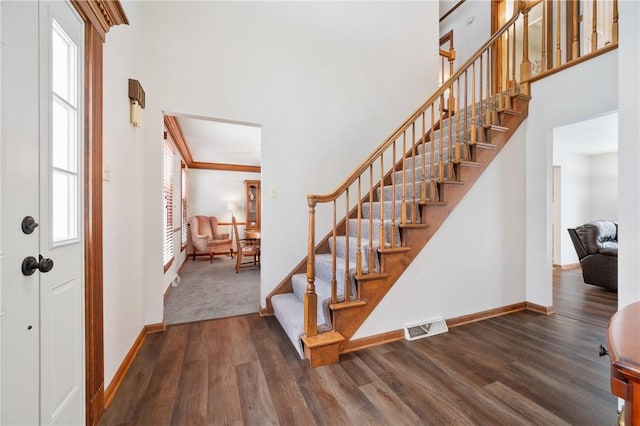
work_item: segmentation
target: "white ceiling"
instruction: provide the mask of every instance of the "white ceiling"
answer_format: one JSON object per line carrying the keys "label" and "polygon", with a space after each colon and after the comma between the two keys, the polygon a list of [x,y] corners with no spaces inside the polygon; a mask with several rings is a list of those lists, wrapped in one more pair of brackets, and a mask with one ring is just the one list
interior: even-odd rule
{"label": "white ceiling", "polygon": [[554,146],[570,152],[586,155],[593,155],[614,152],[618,152],[618,112],[606,115],[554,129]]}
{"label": "white ceiling", "polygon": [[237,122],[183,114],[175,114],[182,131],[185,140],[195,162],[218,163],[236,165],[242,165],[261,166],[261,125],[250,123]]}

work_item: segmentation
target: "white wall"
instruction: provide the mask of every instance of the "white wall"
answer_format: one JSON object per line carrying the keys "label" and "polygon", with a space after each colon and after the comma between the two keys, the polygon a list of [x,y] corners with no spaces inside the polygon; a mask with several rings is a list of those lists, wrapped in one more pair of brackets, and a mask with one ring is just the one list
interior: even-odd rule
{"label": "white wall", "polygon": [[[262,126],[262,187],[278,186],[278,198],[262,197],[263,264],[261,276],[263,299],[306,254],[308,210],[306,194],[329,192],[435,90],[437,83],[437,59],[423,50],[438,51],[437,3],[279,3],[147,2],[124,1],[123,6],[131,24],[111,29],[105,47],[105,137],[104,158],[111,168],[112,181],[105,185],[105,376],[107,384],[144,325],[163,321],[163,293],[182,262],[179,256],[165,275],[162,266],[162,196],[163,110],[258,123]],[[138,78],[147,92],[142,129],[130,128],[126,79]],[[421,40],[421,49],[416,49],[415,40]]]}
{"label": "white wall", "polygon": [[459,0],[441,0],[437,3],[439,3],[439,15],[440,19],[454,7],[459,3]]}
{"label": "white wall", "polygon": [[525,301],[524,268],[525,257],[524,200],[524,154],[527,123],[525,121],[428,243],[356,333],[354,339],[403,328],[404,324],[441,317],[451,318]]}
{"label": "white wall", "polygon": [[618,152],[590,156],[590,214],[591,220],[603,219],[617,221],[618,219]]}
{"label": "white wall", "polygon": [[[260,173],[218,171],[214,170],[190,169],[189,174],[189,192],[188,213],[189,217],[197,215],[216,216],[220,222],[231,222],[231,214],[227,209],[227,203],[235,202],[238,209],[234,214],[238,222],[243,222],[245,218],[245,180],[260,180]],[[223,232],[232,233],[231,227],[227,227]],[[264,198],[264,189],[262,197]]]}
{"label": "white wall", "polygon": [[581,140],[559,136],[558,132],[554,130],[553,151],[553,165],[560,166],[561,174],[560,206],[561,210],[561,216],[559,224],[560,247],[559,258],[553,262],[560,265],[571,265],[579,262],[574,247],[566,228],[574,228],[590,221],[602,219],[617,221],[618,201],[618,157],[617,152],[591,155],[575,152]]}
{"label": "white wall", "polygon": [[[110,174],[110,181],[103,183],[103,254],[104,342],[105,384],[109,383],[144,325],[143,295],[144,291],[144,254],[145,250],[144,233],[145,228],[144,207],[141,195],[144,191],[143,182],[144,146],[144,130],[131,127],[129,120],[128,78],[143,78],[135,51],[138,46],[133,27],[119,26],[113,28],[108,34],[104,50],[104,59],[103,83],[105,87],[103,105],[103,161]],[[129,17],[135,17],[134,10],[128,8]]]}
{"label": "white wall", "polygon": [[619,1],[619,17],[620,45],[618,51],[620,62],[618,70],[619,84],[618,88],[619,98],[619,229],[619,275],[618,306],[622,307],[632,302],[640,299],[640,229],[640,160],[640,148],[637,137],[640,133],[640,85],[638,77],[640,73],[640,44],[636,41],[640,40],[640,5],[637,1]]}
{"label": "white wall", "polygon": [[589,221],[591,216],[590,211],[591,198],[590,187],[590,156],[575,153],[570,150],[559,149],[560,142],[555,140],[554,149],[553,165],[561,166],[561,181],[560,202],[561,214],[559,226],[560,230],[560,265],[566,265],[578,263],[578,259],[567,229],[579,226]]}
{"label": "white wall", "polygon": [[616,110],[618,106],[618,84],[616,71],[618,67],[618,51],[612,51],[536,82],[532,84],[526,140],[526,259],[526,282],[527,287],[526,300],[544,306],[552,306],[551,212],[552,154],[553,128],[595,117]]}
{"label": "white wall", "polygon": [[189,202],[188,208],[189,216],[199,215],[216,216],[221,221],[227,222],[231,220],[231,213],[227,211],[227,203],[235,202],[238,208],[235,216],[238,221],[244,221],[245,215],[245,180],[260,180],[260,173],[234,172],[211,170],[189,169]]}
{"label": "white wall", "polygon": [[491,35],[491,0],[480,0],[470,1],[466,1],[444,20],[440,23],[439,36],[441,36],[453,29],[454,41],[454,47],[456,51],[456,59],[454,65],[455,71],[478,49],[488,40]]}
{"label": "white wall", "polygon": [[[417,38],[428,51],[437,50],[437,3],[368,4],[271,3],[257,4],[145,2],[123,2],[131,25],[112,28],[105,44],[104,157],[111,170],[111,182],[105,184],[105,378],[107,384],[143,325],[162,321],[162,294],[167,285],[162,272],[162,211],[156,207],[162,197],[162,109],[263,124],[263,186],[279,186],[279,198],[263,200],[264,266],[262,270],[263,298],[305,254],[307,213],[306,193],[328,192],[436,88],[438,67],[424,49],[414,49]],[[530,109],[524,149],[514,138],[500,155],[521,159],[490,168],[447,222],[362,328],[357,337],[401,327],[401,322],[422,319],[428,315],[455,316],[523,300],[551,306],[550,184],[552,128],[617,109],[618,85],[615,75],[620,54],[620,147],[619,212],[621,239],[619,299],[621,306],[640,297],[640,170],[638,83],[640,52],[637,43],[622,43],[619,49],[533,84]],[[458,236],[484,229],[484,223],[471,214],[472,206],[489,194],[485,186],[506,184],[495,176],[510,168],[508,176],[523,170],[526,186],[524,208],[518,197],[494,200],[514,214],[485,217],[491,224],[484,237],[469,241],[474,250],[451,245],[455,238],[442,237],[446,231]],[[126,78],[139,78],[147,93],[148,106],[143,113],[143,129],[129,128]],[[621,40],[637,40],[640,9],[636,2],[620,1]],[[421,260],[432,270],[432,262],[449,264],[448,272],[440,268],[433,279],[437,295],[423,296],[419,307],[413,292],[425,275]],[[449,306],[444,293],[474,295],[473,299]],[[464,276],[461,266],[483,278],[502,273],[497,283]],[[501,255],[513,257],[513,266],[492,263]],[[383,315],[407,311],[391,325]],[[505,287],[505,281],[517,282],[526,278],[526,293],[518,284]],[[460,287],[463,278],[472,278],[475,286]],[[526,256],[519,266],[518,258],[523,249]],[[515,182],[506,193],[511,193],[520,185]],[[509,247],[511,252],[490,252]],[[452,254],[443,259],[441,249]]]}

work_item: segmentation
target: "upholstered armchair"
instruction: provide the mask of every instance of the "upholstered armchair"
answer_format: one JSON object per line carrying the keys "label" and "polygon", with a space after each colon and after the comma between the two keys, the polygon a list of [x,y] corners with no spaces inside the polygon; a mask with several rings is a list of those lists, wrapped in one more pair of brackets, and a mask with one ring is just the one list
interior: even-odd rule
{"label": "upholstered armchair", "polygon": [[585,283],[599,286],[613,290],[617,290],[618,272],[618,228],[617,223],[605,220],[597,220],[575,228],[567,229],[570,235],[580,261],[583,277]]}
{"label": "upholstered armchair", "polygon": [[208,255],[211,263],[215,254],[228,254],[233,257],[232,241],[229,233],[218,233],[218,221],[216,217],[200,216],[193,216],[190,220],[190,227],[193,250],[193,259],[195,262],[196,256],[203,255]]}

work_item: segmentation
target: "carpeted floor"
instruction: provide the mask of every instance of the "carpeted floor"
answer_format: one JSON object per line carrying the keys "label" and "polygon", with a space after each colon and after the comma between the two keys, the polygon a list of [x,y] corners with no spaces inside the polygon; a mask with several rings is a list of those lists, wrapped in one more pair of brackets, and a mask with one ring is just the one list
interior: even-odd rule
{"label": "carpeted floor", "polygon": [[237,274],[234,272],[235,260],[227,257],[215,257],[212,264],[208,259],[198,258],[195,262],[189,258],[184,265],[179,274],[181,281],[177,287],[172,287],[164,303],[164,319],[166,325],[233,316],[236,315],[259,312],[260,282],[260,268],[243,268]]}

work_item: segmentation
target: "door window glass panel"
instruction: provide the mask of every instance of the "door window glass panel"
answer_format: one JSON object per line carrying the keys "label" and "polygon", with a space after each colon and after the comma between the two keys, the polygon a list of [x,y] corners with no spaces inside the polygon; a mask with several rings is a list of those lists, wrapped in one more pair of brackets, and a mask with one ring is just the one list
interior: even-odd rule
{"label": "door window glass panel", "polygon": [[75,172],[77,163],[76,147],[75,143],[77,139],[74,134],[77,127],[76,119],[76,111],[66,105],[54,96],[53,102],[52,143],[52,151],[53,167],[61,169]]}
{"label": "door window glass panel", "polygon": [[77,176],[54,169],[52,182],[55,195],[53,199],[52,210],[53,222],[55,225],[53,228],[53,237],[54,241],[62,241],[71,238],[77,237],[76,228],[77,230],[77,211],[75,207],[77,204]]}
{"label": "door window glass panel", "polygon": [[53,20],[52,43],[52,87],[54,92],[63,99],[75,106],[76,81],[76,75],[75,71],[77,63],[76,56],[77,52],[77,48],[61,27]]}
{"label": "door window glass panel", "polygon": [[78,74],[77,47],[60,26],[53,20],[52,25],[52,51],[51,64],[52,68],[51,97],[52,106],[51,125],[51,162],[52,178],[51,183],[52,237],[54,244],[73,240],[78,238],[79,184],[78,173],[79,157],[78,104],[77,92],[78,83],[77,78]]}

